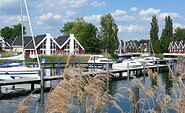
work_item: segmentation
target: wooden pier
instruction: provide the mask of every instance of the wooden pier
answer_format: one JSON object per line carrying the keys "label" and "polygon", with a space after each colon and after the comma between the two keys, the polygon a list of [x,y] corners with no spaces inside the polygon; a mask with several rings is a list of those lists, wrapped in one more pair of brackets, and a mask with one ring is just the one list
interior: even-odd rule
{"label": "wooden pier", "polygon": [[[137,74],[137,71],[142,71],[143,69],[144,73],[142,74],[145,74],[146,70],[150,69],[154,70],[159,71],[159,68],[167,67],[168,66],[164,64],[160,64],[158,65],[149,66],[145,67],[147,66],[143,67],[130,68],[128,67],[127,69],[117,70],[108,70],[110,69],[106,70],[99,71],[95,71],[92,73],[98,74],[113,73],[118,73],[119,74],[119,78],[123,78],[122,77],[123,72],[127,72],[127,76],[129,76],[131,71],[136,71]],[[83,74],[89,74],[93,72],[91,72],[86,72]]]}
{"label": "wooden pier", "polygon": [[[42,69],[40,79],[36,78],[32,79],[34,78],[19,79],[15,79],[9,80],[0,81],[0,94],[1,92],[1,86],[9,85],[22,84],[31,84],[31,90],[34,90],[34,84],[39,83],[41,85],[41,89],[45,88],[44,87],[44,81],[57,80],[64,78],[61,76],[45,76],[43,75],[43,71],[45,67],[43,68]],[[107,64],[107,69],[105,70],[99,71],[95,70],[91,72],[81,72],[84,74],[93,74],[91,73],[99,74],[108,73],[106,72],[113,73],[117,73],[119,74],[119,78],[122,78],[123,77],[122,73],[123,75],[123,72],[127,72],[127,76],[129,77],[131,71],[142,71],[143,69],[145,75],[145,70],[149,69],[147,68],[152,69],[154,69],[159,70],[159,68],[166,67],[167,67],[167,65],[159,64],[157,64],[157,65],[145,67],[144,65],[144,67],[130,68],[125,69],[121,70],[114,70],[110,69],[108,65]]]}
{"label": "wooden pier", "polygon": [[[26,78],[22,79],[16,79],[8,80],[0,81],[0,94],[1,92],[1,86],[9,85],[22,84],[31,84],[31,90],[34,90],[34,84],[39,83],[40,85],[41,81],[41,80],[37,78]],[[54,80],[58,80],[64,78],[61,76],[45,76],[43,80],[46,81]]]}

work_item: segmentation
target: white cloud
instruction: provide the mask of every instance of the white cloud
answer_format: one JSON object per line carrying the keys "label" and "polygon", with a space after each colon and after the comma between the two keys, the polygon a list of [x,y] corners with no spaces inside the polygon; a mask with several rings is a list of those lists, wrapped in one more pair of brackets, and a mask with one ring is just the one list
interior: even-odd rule
{"label": "white cloud", "polygon": [[44,14],[38,17],[38,20],[43,21],[47,20],[53,17],[53,14],[49,12],[50,13]]}
{"label": "white cloud", "polygon": [[142,26],[134,25],[131,25],[127,26],[118,26],[119,30],[119,32],[130,32],[128,33],[132,32],[136,32],[144,30],[144,27]]}
{"label": "white cloud", "polygon": [[133,7],[129,10],[132,12],[134,12],[138,10],[136,7]]}
{"label": "white cloud", "polygon": [[[13,5],[17,4],[18,6],[20,3],[18,2],[20,1],[14,0],[1,0],[0,5],[0,7],[5,7],[15,4]],[[19,4],[18,4],[18,3],[19,3]]]}
{"label": "white cloud", "polygon": [[51,26],[47,26],[43,28],[46,30],[51,29],[53,28]]}
{"label": "white cloud", "polygon": [[121,22],[127,22],[135,20],[135,17],[133,16],[127,15],[123,15],[125,16],[116,16],[114,17],[116,21]]}
{"label": "white cloud", "polygon": [[106,2],[104,1],[100,2],[94,1],[90,3],[91,6],[96,7],[102,6],[106,5]]}
{"label": "white cloud", "polygon": [[73,12],[77,12],[84,7],[88,5],[89,0],[77,0],[79,1],[73,0],[53,0],[55,1],[51,0],[34,0],[34,4],[33,2],[32,5],[33,3],[32,8],[36,10],[35,11],[39,12],[38,11],[42,13],[52,12],[53,13],[60,13]]}
{"label": "white cloud", "polygon": [[84,20],[91,23],[95,24],[99,24],[100,23],[100,19],[102,15],[91,15],[93,16],[88,16],[84,17]]}
{"label": "white cloud", "polygon": [[125,15],[127,12],[123,10],[117,10],[113,13],[111,13],[115,16],[118,16]]}
{"label": "white cloud", "polygon": [[160,19],[165,19],[166,16],[170,16],[172,18],[179,18],[181,16],[177,13],[161,13],[159,16]]}
{"label": "white cloud", "polygon": [[152,16],[147,17],[141,16],[140,19],[142,21],[151,22],[152,18]]}
{"label": "white cloud", "polygon": [[[17,24],[21,22],[21,16],[15,16],[17,15],[13,16],[5,15],[7,16],[1,16],[0,19],[1,25],[0,23],[0,28],[7,26],[13,27],[12,26]],[[23,21],[27,21],[27,17],[25,16],[23,16]]]}
{"label": "white cloud", "polygon": [[62,16],[58,14],[56,15],[55,15],[52,17],[56,20],[58,20],[62,19]]}
{"label": "white cloud", "polygon": [[140,15],[155,15],[160,13],[160,9],[156,9],[158,10],[152,8],[148,8],[150,9],[140,11],[139,14]]}
{"label": "white cloud", "polygon": [[48,12],[50,13],[47,13],[37,17],[36,16],[34,20],[37,26],[38,25],[42,25],[43,29],[45,29],[46,30],[55,28],[56,26],[60,26],[62,23],[64,18],[65,19],[67,18],[59,14],[55,14]]}
{"label": "white cloud", "polygon": [[185,28],[185,25],[183,25],[179,23],[173,23],[173,27],[174,31],[177,27],[184,28]]}
{"label": "white cloud", "polygon": [[76,14],[78,12],[74,11],[66,11],[66,15],[70,17],[71,16]]}

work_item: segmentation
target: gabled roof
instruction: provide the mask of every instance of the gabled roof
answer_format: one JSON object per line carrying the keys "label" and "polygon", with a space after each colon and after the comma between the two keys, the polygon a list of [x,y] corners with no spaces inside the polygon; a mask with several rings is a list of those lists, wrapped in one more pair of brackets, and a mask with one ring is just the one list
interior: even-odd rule
{"label": "gabled roof", "polygon": [[[46,36],[46,34],[42,35],[38,35],[34,37],[36,47],[38,47],[44,40]],[[29,39],[30,40],[25,47],[25,49],[34,49],[34,46],[33,41],[31,35]],[[28,42],[28,39],[27,40]]]}
{"label": "gabled roof", "polygon": [[172,44],[175,42],[170,42],[168,49],[168,50],[173,49],[174,49],[174,45]]}
{"label": "gabled roof", "polygon": [[70,36],[58,36],[55,40],[59,45],[60,46],[61,46],[68,40]]}
{"label": "gabled roof", "polygon": [[[22,37],[18,36],[17,35],[14,41],[13,40],[12,46],[22,46]],[[24,45],[27,45],[32,39],[32,37],[30,36],[25,36],[23,37],[24,39]]]}
{"label": "gabled roof", "polygon": [[179,48],[180,46],[182,50],[183,49],[185,48],[185,44],[184,41],[180,41],[179,44]]}
{"label": "gabled roof", "polygon": [[12,46],[13,41],[10,39],[4,39],[5,43],[9,46]]}

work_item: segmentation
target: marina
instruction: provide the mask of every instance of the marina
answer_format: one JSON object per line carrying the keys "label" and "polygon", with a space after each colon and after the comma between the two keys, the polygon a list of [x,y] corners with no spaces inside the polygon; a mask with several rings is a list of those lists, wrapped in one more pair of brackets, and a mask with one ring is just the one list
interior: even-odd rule
{"label": "marina", "polygon": [[[114,70],[110,68],[108,68],[110,67],[106,65],[108,64],[102,63],[104,64],[100,63],[98,64],[107,66],[107,68],[108,69],[104,70],[99,71],[97,67],[92,68],[92,70],[88,72],[82,72],[82,74],[102,74],[111,73],[120,75],[117,77],[118,76],[113,76],[113,78],[118,78],[123,79],[129,77],[130,73],[133,71],[137,72],[136,73],[135,75],[137,76],[139,72],[142,73],[141,71],[143,71],[143,75],[145,76],[147,70],[150,69],[154,70],[159,71],[160,68],[166,67],[168,66],[164,64],[160,64],[151,66],[144,67],[146,66],[143,67],[131,68],[128,67],[127,69],[118,70]],[[50,68],[48,67],[43,67],[42,70],[41,75],[36,78],[35,77],[33,78],[25,78],[23,77],[22,79],[18,79],[6,80],[0,81],[0,88],[1,90],[1,86],[9,85],[22,84],[31,84],[31,90],[34,90],[34,84],[38,84],[39,83],[41,88],[44,88],[44,81],[58,80],[64,78],[60,75],[46,76],[44,76],[44,69]],[[59,65],[57,68],[57,74],[60,74],[61,68]],[[50,64],[54,65],[55,64],[60,64],[58,63],[44,63],[46,64]],[[94,63],[79,63],[81,64],[85,64],[89,65]],[[127,75],[125,76],[123,76],[124,71],[125,72],[127,72]],[[74,63],[70,63],[74,65],[76,64]],[[11,76],[12,78],[17,76]],[[67,64],[65,63],[60,63],[63,64]],[[20,77],[18,74],[17,77]],[[79,64],[78,62],[78,66],[79,68]],[[6,76],[5,74],[4,76]]]}
{"label": "marina", "polygon": [[[25,86],[26,84],[27,86],[27,88],[26,88],[29,92],[25,91],[27,90],[19,91],[21,90],[12,92],[15,94],[10,93],[6,94],[3,94],[0,100],[1,104],[0,103],[1,107],[2,107],[7,105],[9,100],[14,103],[9,104],[9,107],[11,107],[11,109],[7,109],[6,107],[0,112],[5,113],[8,111],[10,112],[14,112],[17,108],[18,103],[22,100],[22,98],[29,94],[33,89],[31,91],[30,89],[31,80],[27,80],[27,84],[26,81],[22,82],[18,79],[18,80],[15,79],[16,82],[19,83],[15,85],[15,89],[17,89],[21,84]],[[47,100],[48,90],[46,89],[38,91],[33,95],[35,95],[33,99],[35,102],[29,106],[32,108],[28,111],[30,112],[33,112],[44,113],[46,104],[45,103]],[[133,79],[130,78],[129,83],[128,83],[127,79],[120,79],[115,81],[111,81],[109,86],[110,88],[110,94],[113,95],[117,93],[122,93],[116,90],[116,88],[121,86],[130,87],[133,85]],[[62,76],[56,76],[57,70],[57,68],[51,68],[51,70],[55,70],[55,73],[52,72],[52,76],[45,76],[45,85],[48,86],[47,84],[51,82],[50,80],[57,80],[62,79]],[[147,89],[150,88],[151,84],[150,85],[150,80],[149,76],[145,75],[147,76],[138,76],[138,79],[141,80]],[[165,71],[164,68],[166,67],[161,67],[161,71],[159,72],[159,76],[162,77],[163,81],[163,82],[168,80],[168,71]],[[125,103],[123,104],[121,103],[118,105],[122,105],[126,111],[130,111],[130,110],[129,106],[125,106],[128,104],[128,101],[124,99],[120,101]],[[40,80],[34,78],[32,82],[37,86],[35,87],[40,89]],[[114,112],[118,112],[118,110],[114,108],[110,107],[109,109],[109,113]],[[122,71],[121,70],[108,70],[111,72],[118,73],[116,72],[120,72]],[[99,73],[108,73],[107,72],[106,70],[102,70],[101,72],[99,70]],[[59,82],[55,82],[57,83],[53,84],[54,86]],[[5,87],[7,85],[6,81],[5,83]],[[2,99],[6,97],[8,100],[4,99]],[[47,71],[50,68],[46,68]],[[3,84],[1,80],[0,82],[2,84]],[[9,86],[10,84],[14,85],[10,82]],[[126,70],[122,70],[123,71],[127,71]],[[17,85],[19,84],[20,82],[20,85]],[[49,80],[48,82],[46,81]],[[94,73],[93,71],[92,73]],[[167,86],[169,86],[168,84]],[[98,69],[97,70],[98,72]],[[2,87],[3,89],[3,86]]]}
{"label": "marina", "polygon": [[[94,0],[70,1],[64,0],[60,1],[54,0],[38,1],[24,0],[17,1],[15,0],[3,0],[0,4],[0,15],[1,19],[0,30],[0,113],[97,113],[183,113],[185,110],[185,30],[183,21],[184,17],[182,12],[184,8],[182,3],[175,1],[166,5],[167,1],[143,1],[116,1]],[[158,6],[157,10],[155,6]]]}

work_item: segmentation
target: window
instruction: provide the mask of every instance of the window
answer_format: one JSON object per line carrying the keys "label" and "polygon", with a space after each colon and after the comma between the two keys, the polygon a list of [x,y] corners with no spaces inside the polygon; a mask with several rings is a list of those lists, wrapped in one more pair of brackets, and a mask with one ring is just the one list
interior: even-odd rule
{"label": "window", "polygon": [[51,54],[55,54],[56,47],[55,43],[51,40],[50,46],[51,50]]}
{"label": "window", "polygon": [[41,44],[40,49],[41,56],[42,55],[46,54],[46,40]]}

